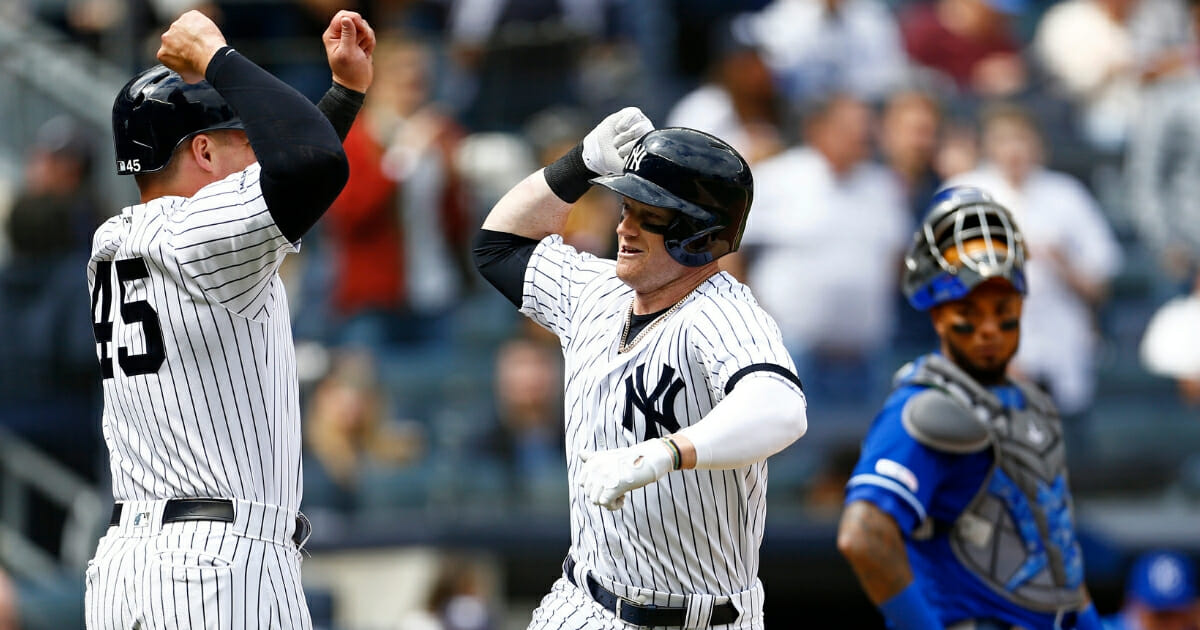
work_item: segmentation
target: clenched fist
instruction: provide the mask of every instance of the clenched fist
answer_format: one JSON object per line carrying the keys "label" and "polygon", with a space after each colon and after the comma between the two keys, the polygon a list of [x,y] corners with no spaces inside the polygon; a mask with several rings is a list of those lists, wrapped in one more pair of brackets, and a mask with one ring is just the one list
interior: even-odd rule
{"label": "clenched fist", "polygon": [[220,30],[212,20],[198,11],[192,10],[185,13],[176,20],[161,37],[161,46],[156,56],[161,63],[180,74],[185,82],[196,83],[204,79],[206,68],[216,52],[226,45],[226,39]]}
{"label": "clenched fist", "polygon": [[622,173],[625,159],[632,150],[638,139],[655,128],[640,109],[633,107],[627,107],[606,117],[583,140],[583,160],[588,169],[602,176]]}
{"label": "clenched fist", "polygon": [[579,456],[583,463],[579,477],[579,484],[588,500],[615,512],[623,506],[626,492],[655,482],[673,469],[673,455],[670,448],[663,439],[653,439],[628,447],[596,452],[584,451]]}

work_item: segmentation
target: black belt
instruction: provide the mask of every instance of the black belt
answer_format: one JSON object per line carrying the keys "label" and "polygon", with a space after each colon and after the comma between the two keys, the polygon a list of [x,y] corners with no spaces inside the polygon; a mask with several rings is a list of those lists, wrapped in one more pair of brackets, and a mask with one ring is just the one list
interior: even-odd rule
{"label": "black belt", "polygon": [[[587,590],[592,598],[606,609],[612,612],[620,619],[635,626],[650,627],[681,627],[685,624],[687,611],[686,607],[676,607],[644,605],[618,595],[601,586],[590,574],[586,576]],[[739,612],[733,604],[728,602],[714,606],[710,621],[710,625],[723,625],[732,623],[739,617]],[[574,575],[575,562],[569,554],[564,562],[564,573],[570,582],[578,587]]]}
{"label": "black belt", "polygon": [[[234,522],[234,508],[232,500],[224,499],[198,498],[196,499],[169,499],[164,506],[162,520],[163,524],[188,521],[203,521]],[[306,518],[297,514],[295,530],[292,539],[297,546],[302,545],[311,532],[311,526]],[[123,503],[114,503],[109,526],[119,526],[123,508]]]}

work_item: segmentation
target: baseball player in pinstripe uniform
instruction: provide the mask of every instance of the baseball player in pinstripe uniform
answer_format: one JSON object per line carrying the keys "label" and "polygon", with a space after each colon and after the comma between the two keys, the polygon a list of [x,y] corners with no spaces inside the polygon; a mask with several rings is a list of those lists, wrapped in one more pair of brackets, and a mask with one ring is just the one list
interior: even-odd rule
{"label": "baseball player in pinstripe uniform", "polygon": [[348,170],[340,141],[354,119],[372,77],[373,32],[359,14],[341,11],[322,35],[335,82],[318,107],[226,45],[223,35],[209,19],[194,10],[183,15],[164,33],[158,57],[163,64],[136,75],[117,96],[113,111],[118,173],[135,175],[142,202],[126,208],[96,231],[88,273],[97,350],[104,381],[103,431],[110,454],[115,504],[111,524],[86,572],[86,624],[92,630],[160,629],[311,628],[300,581],[300,550],[308,525],[301,515],[301,446],[297,380],[286,295],[276,269],[344,186]]}
{"label": "baseball player in pinstripe uniform", "polygon": [[[748,289],[718,267],[717,258],[737,248],[752,199],[752,178],[746,161],[723,140],[684,127],[655,130],[639,109],[627,108],[607,117],[562,159],[523,180],[499,201],[485,221],[474,248],[480,272],[527,315],[559,336],[566,362],[566,444],[571,492],[572,543],[562,576],[534,612],[530,628],[622,628],[642,626],[696,628],[762,628],[763,588],[756,575],[765,514],[766,458],[800,438],[807,426],[805,398],[775,323],[757,304]],[[571,206],[594,182],[621,195],[617,261],[599,259],[564,244],[560,234]]]}

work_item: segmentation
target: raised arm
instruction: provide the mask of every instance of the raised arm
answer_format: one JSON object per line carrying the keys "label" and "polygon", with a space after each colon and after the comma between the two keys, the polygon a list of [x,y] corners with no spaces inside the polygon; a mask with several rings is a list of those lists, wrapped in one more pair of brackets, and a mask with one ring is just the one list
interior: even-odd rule
{"label": "raised arm", "polygon": [[584,140],[556,162],[528,176],[502,197],[485,219],[482,229],[512,234],[532,239],[540,239],[551,234],[562,232],[571,205],[587,192],[592,178],[621,172],[625,158],[639,138],[653,129],[653,125],[638,108],[628,107],[608,116],[586,136]]}
{"label": "raised arm", "polygon": [[322,113],[304,96],[226,45],[224,37],[214,23],[198,11],[189,11],[179,18],[162,37],[158,59],[189,81],[205,77],[238,114],[261,169],[260,180],[264,199],[279,229],[289,240],[296,241],[312,226],[342,189],[348,177],[348,164],[336,132]]}
{"label": "raised arm", "polygon": [[342,10],[333,17],[322,37],[332,75],[333,84],[316,106],[330,122],[341,140],[345,139],[364,101],[365,93],[373,81],[373,66],[372,57],[376,42],[375,33],[369,24],[357,12]]}
{"label": "raised arm", "polygon": [[626,108],[607,117],[574,148],[554,163],[531,174],[504,195],[487,216],[473,246],[475,264],[481,275],[516,306],[521,306],[524,273],[537,242],[548,235],[562,232],[571,206],[591,187],[590,180],[600,175],[622,172],[624,160],[638,139],[654,127],[638,108]]}

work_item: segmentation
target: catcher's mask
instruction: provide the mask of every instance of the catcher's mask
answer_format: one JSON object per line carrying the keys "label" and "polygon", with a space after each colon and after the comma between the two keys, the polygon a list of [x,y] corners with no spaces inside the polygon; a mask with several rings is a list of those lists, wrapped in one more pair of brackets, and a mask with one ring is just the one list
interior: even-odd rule
{"label": "catcher's mask", "polygon": [[1024,265],[1026,256],[1023,237],[1009,211],[995,201],[983,189],[967,186],[957,186],[942,190],[932,198],[921,226],[914,235],[912,244],[905,258],[905,268],[902,282],[904,292],[910,304],[918,310],[924,311],[938,304],[963,298],[979,285],[992,278],[1005,278],[1021,295],[1027,292]]}

